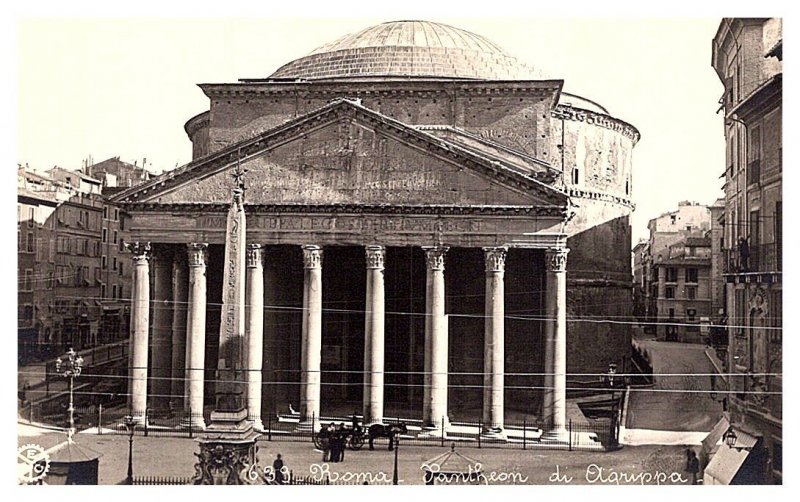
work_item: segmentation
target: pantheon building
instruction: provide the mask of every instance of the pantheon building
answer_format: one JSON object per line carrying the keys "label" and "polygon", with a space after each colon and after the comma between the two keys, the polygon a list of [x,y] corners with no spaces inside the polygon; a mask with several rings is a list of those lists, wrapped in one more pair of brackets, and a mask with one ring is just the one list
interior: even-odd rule
{"label": "pantheon building", "polygon": [[564,425],[568,390],[598,379],[611,362],[622,366],[630,351],[629,327],[601,321],[631,317],[630,269],[631,155],[640,133],[596,102],[563,91],[564,80],[546,78],[481,35],[425,20],[383,23],[343,37],[277,69],[270,77],[200,85],[210,106],[183,126],[193,146],[193,161],[116,196],[130,218],[128,247],[133,253],[131,400],[134,414],[171,407],[193,412],[212,406],[219,346],[227,215],[237,170],[245,171],[247,412],[256,425],[268,414],[299,410],[301,424],[321,416],[345,416],[357,410],[368,424],[399,415],[433,428],[457,419],[482,420],[488,431],[502,433],[505,420],[521,414]]}

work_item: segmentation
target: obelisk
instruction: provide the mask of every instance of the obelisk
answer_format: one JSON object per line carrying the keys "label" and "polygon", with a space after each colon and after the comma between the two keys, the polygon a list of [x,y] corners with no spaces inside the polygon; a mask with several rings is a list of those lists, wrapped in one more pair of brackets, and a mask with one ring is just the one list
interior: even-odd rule
{"label": "obelisk", "polygon": [[226,229],[222,300],[222,312],[220,326],[218,367],[216,375],[215,395],[216,403],[203,437],[199,439],[200,453],[196,455],[199,460],[195,467],[197,471],[193,480],[194,484],[223,484],[227,485],[260,484],[262,479],[257,464],[256,432],[248,419],[244,392],[246,387],[245,362],[245,285],[246,221],[244,207],[244,196],[243,171],[238,165],[233,175],[235,182],[231,205],[228,212]]}

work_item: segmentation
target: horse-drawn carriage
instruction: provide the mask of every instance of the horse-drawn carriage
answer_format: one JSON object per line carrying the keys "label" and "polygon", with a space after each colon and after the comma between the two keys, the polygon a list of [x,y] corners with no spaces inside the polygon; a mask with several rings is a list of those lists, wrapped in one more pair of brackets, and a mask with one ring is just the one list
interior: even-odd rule
{"label": "horse-drawn carriage", "polygon": [[323,425],[313,436],[314,445],[319,449],[326,449],[332,439],[340,438],[351,450],[360,450],[364,444],[364,432],[362,427],[347,427],[329,428]]}
{"label": "horse-drawn carriage", "polygon": [[373,424],[365,431],[363,427],[356,425],[348,427],[341,425],[338,427],[322,426],[319,431],[315,432],[312,439],[316,448],[323,450],[330,444],[331,439],[337,438],[342,439],[349,448],[353,450],[360,450],[366,441],[368,441],[370,450],[374,449],[374,439],[383,437],[388,438],[389,442],[388,449],[392,450],[394,446],[395,435],[408,433],[406,423],[384,425],[382,424]]}

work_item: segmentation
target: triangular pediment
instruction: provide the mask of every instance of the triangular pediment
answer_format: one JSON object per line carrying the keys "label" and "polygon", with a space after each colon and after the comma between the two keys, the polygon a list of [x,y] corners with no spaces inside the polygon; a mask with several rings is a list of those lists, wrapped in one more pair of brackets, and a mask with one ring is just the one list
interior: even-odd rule
{"label": "triangular pediment", "polygon": [[366,205],[384,204],[401,205],[439,204],[472,206],[477,205],[532,205],[565,206],[567,198],[564,193],[505,166],[496,160],[483,157],[348,101],[343,100],[214,154],[120,194],[116,199],[122,202],[143,202],[161,204],[209,204],[229,202],[234,182],[231,172],[240,164],[245,170],[246,204],[298,204],[321,205],[331,204]]}

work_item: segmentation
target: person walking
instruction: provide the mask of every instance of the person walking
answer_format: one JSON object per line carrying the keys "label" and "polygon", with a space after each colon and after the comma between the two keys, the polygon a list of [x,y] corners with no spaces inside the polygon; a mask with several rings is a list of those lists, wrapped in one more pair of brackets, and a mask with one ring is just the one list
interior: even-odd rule
{"label": "person walking", "polygon": [[328,424],[321,432],[321,440],[323,451],[323,462],[331,461],[332,451],[332,444],[333,428],[332,424]]}
{"label": "person walking", "polygon": [[275,483],[280,485],[284,484],[284,469],[285,465],[283,460],[281,454],[277,454],[275,461],[273,463],[273,467],[275,478]]}
{"label": "person walking", "polygon": [[686,470],[690,477],[692,486],[697,484],[697,475],[699,471],[699,460],[695,452],[691,449],[687,449],[687,459]]}
{"label": "person walking", "polygon": [[343,422],[339,424],[339,446],[338,451],[339,455],[338,458],[338,462],[343,462],[348,437],[346,429]]}

